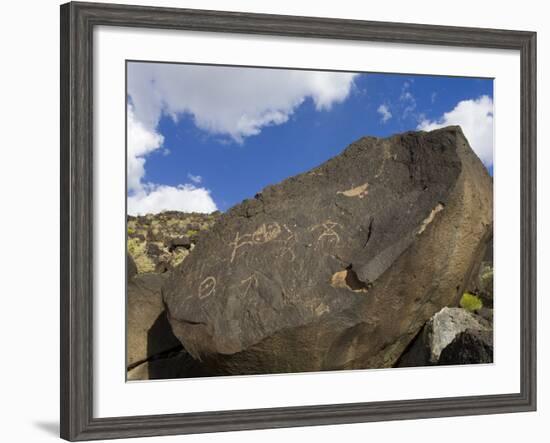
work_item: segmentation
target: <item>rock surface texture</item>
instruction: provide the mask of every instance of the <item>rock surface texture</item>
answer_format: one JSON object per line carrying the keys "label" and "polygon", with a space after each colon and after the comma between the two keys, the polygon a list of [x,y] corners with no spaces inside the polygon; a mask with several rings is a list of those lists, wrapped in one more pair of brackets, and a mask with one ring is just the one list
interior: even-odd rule
{"label": "rock surface texture", "polygon": [[472,330],[468,329],[457,335],[453,341],[441,352],[439,360],[439,365],[475,364],[484,363],[493,363],[493,332],[484,330]]}
{"label": "rock surface texture", "polygon": [[[492,324],[484,318],[461,308],[455,307],[451,308],[445,307],[434,315],[426,324],[419,334],[400,358],[397,364],[398,367],[409,367],[446,364],[486,363],[489,354],[482,343],[489,335],[491,350],[490,354],[492,359]],[[460,356],[459,344],[466,344],[468,348],[465,352],[470,358]],[[473,361],[475,355],[481,357],[480,361]],[[466,331],[470,331],[464,337],[460,336]],[[449,346],[454,350],[446,351]],[[456,356],[455,362],[451,359]],[[479,350],[475,346],[479,344]],[[444,352],[446,357],[442,359]]]}
{"label": "rock surface texture", "polygon": [[161,295],[161,287],[166,278],[163,274],[138,274],[128,281],[127,294],[127,368],[133,368],[151,357],[181,346],[180,342],[174,337],[167,319]]}
{"label": "rock surface texture", "polygon": [[410,132],[384,139],[365,137],[352,144],[336,157],[310,171],[266,188],[253,199],[245,201],[221,216],[209,231],[200,232],[193,253],[174,269],[163,288],[163,295],[173,332],[192,356],[217,374],[246,374],[391,367],[429,318],[445,306],[455,305],[479,262],[479,248],[492,230],[492,179],[470,147],[459,126],[428,132]]}

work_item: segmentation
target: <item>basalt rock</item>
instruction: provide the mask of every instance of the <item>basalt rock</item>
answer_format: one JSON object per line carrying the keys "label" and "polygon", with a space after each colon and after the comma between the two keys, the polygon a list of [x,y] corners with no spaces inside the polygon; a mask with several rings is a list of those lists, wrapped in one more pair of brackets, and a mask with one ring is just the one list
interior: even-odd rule
{"label": "basalt rock", "polygon": [[441,353],[439,360],[440,365],[474,364],[485,363],[493,363],[493,336],[492,331],[480,330],[473,330],[469,329],[460,333]]}
{"label": "basalt rock", "polygon": [[[488,352],[484,349],[474,349],[481,343],[481,339],[473,338],[469,336],[456,341],[464,331],[478,331],[484,337],[488,335],[492,336],[492,324],[486,319],[481,316],[457,307],[451,308],[445,307],[431,318],[399,359],[396,365],[398,367],[411,367],[441,364],[452,364],[454,357],[457,364],[461,364],[460,350],[456,347],[461,343],[467,343],[469,348],[465,352],[470,358],[469,363],[486,363]],[[445,350],[453,343],[452,351]],[[480,357],[480,361],[474,361],[475,355]],[[445,351],[447,357],[442,360],[442,356]]]}
{"label": "basalt rock", "polygon": [[166,278],[164,274],[138,274],[128,282],[127,291],[127,368],[133,368],[152,357],[182,346],[173,334],[165,312],[161,294],[161,287]]}
{"label": "basalt rock", "polygon": [[130,254],[127,254],[127,277],[128,283],[137,273],[137,268],[136,264],[134,260]]}
{"label": "basalt rock", "polygon": [[384,139],[365,137],[352,144],[339,155],[316,168],[266,188],[254,198],[243,202],[222,215],[209,231],[200,233],[198,242],[192,253],[172,271],[162,291],[173,331],[188,352],[215,373],[246,374],[391,367],[427,321],[444,306],[456,305],[479,261],[480,248],[490,234],[492,223],[492,179],[469,145],[459,126],[428,132],[409,132]]}

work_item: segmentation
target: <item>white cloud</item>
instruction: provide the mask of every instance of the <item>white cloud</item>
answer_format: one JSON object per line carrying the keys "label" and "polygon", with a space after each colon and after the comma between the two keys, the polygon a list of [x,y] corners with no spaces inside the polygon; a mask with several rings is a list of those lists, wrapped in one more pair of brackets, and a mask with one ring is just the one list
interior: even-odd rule
{"label": "white cloud", "polygon": [[382,115],[380,116],[383,118],[381,118],[383,123],[387,122],[392,117],[392,113],[390,111],[388,106],[384,104],[382,104],[378,107],[377,112]]}
{"label": "white cloud", "polygon": [[427,131],[451,125],[460,125],[472,148],[484,164],[489,168],[493,163],[493,102],[490,97],[483,95],[476,99],[466,100],[459,102],[454,109],[443,114],[441,118],[435,121],[424,120],[418,125],[418,129]]}
{"label": "white cloud", "polygon": [[[184,211],[211,212],[217,209],[209,190],[187,183],[175,187],[156,184],[144,184],[146,156],[163,147],[164,138],[158,131],[158,123],[163,115],[171,116],[176,122],[182,115],[190,115],[197,127],[212,134],[225,136],[241,144],[246,137],[259,134],[263,127],[285,123],[298,107],[307,99],[311,99],[318,111],[329,110],[334,104],[344,101],[352,90],[355,74],[323,72],[244,68],[215,67],[192,65],[140,63],[130,63],[128,70],[128,94],[130,98],[128,109],[128,213],[133,214],[143,214],[167,209]],[[201,183],[202,177],[189,174],[188,179],[197,185]],[[161,152],[166,155],[171,152],[165,148]]]}
{"label": "white cloud", "polygon": [[216,204],[211,197],[209,190],[202,188],[198,188],[189,184],[176,186],[154,185],[144,185],[142,190],[128,197],[128,213],[132,215],[141,215],[149,213],[157,213],[166,210],[176,210],[186,212],[194,212],[209,213],[217,210]]}
{"label": "white cloud", "polygon": [[[128,213],[134,215],[159,212],[163,210],[178,210],[188,212],[211,212],[216,210],[217,208],[207,189],[197,188],[192,185],[181,185],[176,187],[151,184],[144,184],[146,156],[153,152],[162,148],[164,137],[155,130],[148,129],[145,125],[136,119],[133,106],[129,105],[127,109],[127,156],[128,160],[127,183],[129,195],[128,200]],[[203,179],[199,176],[190,176],[191,180],[198,184]],[[166,155],[168,150],[164,148],[161,152]]]}
{"label": "white cloud", "polygon": [[191,181],[197,184],[200,184],[202,181],[202,176],[198,175],[195,175],[188,173],[187,176]]}
{"label": "white cloud", "polygon": [[401,94],[399,99],[402,104],[404,108],[403,113],[403,118],[406,118],[415,111],[417,105],[416,100],[413,94],[409,91],[411,82],[409,81],[405,81],[402,88]]}
{"label": "white cloud", "polygon": [[134,106],[137,119],[150,130],[154,130],[163,114],[169,115],[175,120],[186,114],[191,116],[196,126],[212,134],[225,135],[240,143],[247,137],[260,133],[263,127],[285,123],[300,104],[310,97],[318,111],[329,110],[334,104],[344,101],[350,93],[356,74],[275,69],[218,67],[193,65],[140,63],[131,63],[128,68],[128,93]]}
{"label": "white cloud", "polygon": [[145,156],[161,147],[164,141],[164,137],[156,132],[145,127],[141,122],[136,120],[133,107],[130,105],[127,109],[127,136],[128,176],[127,178],[129,191],[137,191],[141,189],[141,181],[145,173],[144,164],[145,166]]}

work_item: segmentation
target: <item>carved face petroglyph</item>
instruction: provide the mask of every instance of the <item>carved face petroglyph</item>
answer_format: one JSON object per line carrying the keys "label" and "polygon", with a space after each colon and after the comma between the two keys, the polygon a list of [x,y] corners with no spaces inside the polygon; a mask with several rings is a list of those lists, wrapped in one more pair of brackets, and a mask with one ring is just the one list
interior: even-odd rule
{"label": "carved face petroglyph", "polygon": [[322,239],[327,239],[328,242],[332,242],[338,244],[340,240],[340,236],[334,229],[341,224],[328,220],[321,224],[322,225],[317,225],[310,228],[310,231],[314,231],[318,229],[323,229],[320,235],[317,239],[317,243],[320,243]]}
{"label": "carved face petroglyph", "polygon": [[216,286],[216,280],[213,276],[209,276],[202,281],[199,286],[199,290],[198,295],[200,299],[203,299],[209,296],[215,292]]}

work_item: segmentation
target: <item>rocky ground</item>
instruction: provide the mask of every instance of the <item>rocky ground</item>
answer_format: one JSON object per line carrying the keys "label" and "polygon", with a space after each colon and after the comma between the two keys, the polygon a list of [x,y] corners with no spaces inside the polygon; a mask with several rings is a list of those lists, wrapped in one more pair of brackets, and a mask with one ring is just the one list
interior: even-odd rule
{"label": "rocky ground", "polygon": [[492,363],[492,276],[492,180],[457,126],[441,130],[402,134],[386,139],[366,137],[349,146],[342,154],[315,169],[268,188],[224,214],[201,215],[172,212],[128,218],[128,380],[223,375],[480,363]]}
{"label": "rocky ground", "polygon": [[172,269],[183,261],[195,245],[200,233],[208,230],[219,216],[219,212],[211,214],[185,213],[176,211],[167,211],[157,214],[150,214],[143,216],[128,216],[127,225],[127,244],[128,252],[136,265],[138,273],[163,273]]}

